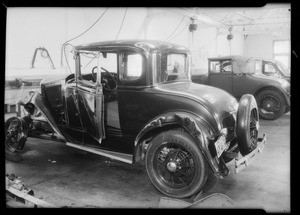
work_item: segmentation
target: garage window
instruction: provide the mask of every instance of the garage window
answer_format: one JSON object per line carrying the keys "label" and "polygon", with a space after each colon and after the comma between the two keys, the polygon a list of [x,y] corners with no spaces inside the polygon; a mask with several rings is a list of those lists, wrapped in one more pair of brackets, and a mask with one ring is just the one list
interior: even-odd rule
{"label": "garage window", "polygon": [[284,65],[285,67],[290,68],[290,41],[288,40],[282,40],[278,41],[274,41],[273,50],[273,55],[275,60],[277,60],[281,61]]}

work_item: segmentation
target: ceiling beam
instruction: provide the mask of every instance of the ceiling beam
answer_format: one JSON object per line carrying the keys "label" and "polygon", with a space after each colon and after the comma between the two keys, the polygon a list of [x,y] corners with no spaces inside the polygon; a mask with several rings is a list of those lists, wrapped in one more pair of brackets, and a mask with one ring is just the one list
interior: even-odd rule
{"label": "ceiling beam", "polygon": [[203,14],[199,14],[194,12],[187,8],[176,8],[174,9],[172,8],[174,11],[181,14],[189,17],[204,23],[209,24],[216,27],[221,26],[225,26],[229,27],[229,25],[227,23],[215,20],[212,18]]}

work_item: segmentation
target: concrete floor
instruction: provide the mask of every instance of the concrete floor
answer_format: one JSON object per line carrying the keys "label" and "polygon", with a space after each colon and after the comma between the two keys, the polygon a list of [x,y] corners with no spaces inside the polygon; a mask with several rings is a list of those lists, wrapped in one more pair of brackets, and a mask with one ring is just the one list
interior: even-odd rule
{"label": "concrete floor", "polygon": [[[131,165],[116,161],[66,146],[62,143],[29,138],[22,154],[23,160],[17,163],[6,160],[6,173],[13,173],[21,178],[22,183],[34,190],[36,197],[60,207],[78,207],[91,208],[95,207],[114,208],[158,208],[162,194],[156,190],[149,180],[144,166],[140,164]],[[260,208],[270,212],[290,212],[290,114],[286,114],[278,120],[272,121],[261,120],[260,124],[261,128],[260,134],[267,133],[267,144],[261,154],[248,167],[238,174],[234,174],[232,166],[230,175],[224,179],[219,179],[210,174],[203,192],[203,196],[214,193],[222,193],[234,200],[236,208]]]}

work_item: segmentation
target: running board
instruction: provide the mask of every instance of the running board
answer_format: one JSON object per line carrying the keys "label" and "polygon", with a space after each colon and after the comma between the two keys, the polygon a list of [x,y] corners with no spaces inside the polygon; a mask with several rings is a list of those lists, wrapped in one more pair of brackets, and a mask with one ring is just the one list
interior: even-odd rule
{"label": "running board", "polygon": [[121,161],[127,163],[132,164],[133,162],[132,160],[133,156],[131,155],[117,152],[109,151],[101,149],[96,149],[91,147],[79,145],[68,142],[65,144],[68,146],[82,150],[96,154],[113,159]]}

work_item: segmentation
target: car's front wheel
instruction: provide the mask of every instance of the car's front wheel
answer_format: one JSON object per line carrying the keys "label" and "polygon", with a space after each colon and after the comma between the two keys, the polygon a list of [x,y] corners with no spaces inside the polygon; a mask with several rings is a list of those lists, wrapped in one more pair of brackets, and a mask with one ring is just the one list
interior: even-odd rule
{"label": "car's front wheel", "polygon": [[5,148],[9,150],[11,152],[17,152],[21,151],[24,147],[27,137],[28,131],[26,123],[22,118],[14,117],[10,117],[5,123],[5,136],[6,134],[5,141]]}
{"label": "car's front wheel", "polygon": [[176,130],[177,131],[171,130],[159,134],[152,140],[148,148],[146,156],[146,167],[148,175],[152,183],[159,191],[168,196],[176,198],[184,198],[192,196],[202,189],[207,179],[207,163],[202,153],[192,137],[185,132]]}
{"label": "car's front wheel", "polygon": [[277,119],[282,116],[285,112],[286,110],[286,106],[284,98],[281,94],[273,90],[264,90],[257,95],[256,98],[259,109],[259,113],[261,118],[269,120],[273,120]]}

